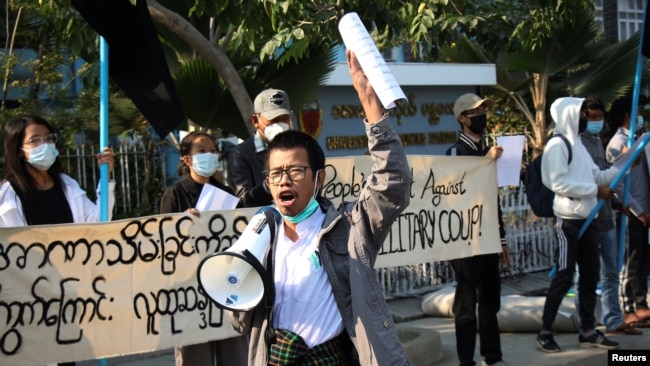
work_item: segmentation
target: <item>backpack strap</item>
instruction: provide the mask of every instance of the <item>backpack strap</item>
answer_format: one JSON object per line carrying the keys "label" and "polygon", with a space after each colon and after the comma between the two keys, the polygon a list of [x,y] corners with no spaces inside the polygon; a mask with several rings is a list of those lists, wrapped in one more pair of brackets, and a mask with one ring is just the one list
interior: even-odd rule
{"label": "backpack strap", "polygon": [[551,136],[551,138],[555,137],[559,137],[563,140],[565,144],[568,149],[569,155],[568,160],[568,164],[570,164],[572,160],[572,149],[570,143],[566,137],[564,135],[560,134],[555,134]]}

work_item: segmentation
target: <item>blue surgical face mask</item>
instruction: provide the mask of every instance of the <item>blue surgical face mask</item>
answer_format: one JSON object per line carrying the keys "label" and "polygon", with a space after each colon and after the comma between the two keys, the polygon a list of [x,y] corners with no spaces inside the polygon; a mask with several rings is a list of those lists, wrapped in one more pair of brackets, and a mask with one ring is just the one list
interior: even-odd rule
{"label": "blue surgical face mask", "polygon": [[219,166],[219,159],[217,153],[200,153],[192,156],[192,167],[195,172],[199,175],[203,177],[211,177],[217,170]]}
{"label": "blue surgical face mask", "polygon": [[22,149],[29,154],[29,159],[26,161],[35,168],[39,170],[47,171],[54,163],[59,153],[54,143],[45,143],[31,149]]}
{"label": "blue surgical face mask", "polygon": [[290,216],[281,214],[284,219],[294,224],[298,224],[298,223],[302,222],[311,216],[319,207],[318,203],[315,198],[318,191],[316,187],[317,185],[318,169],[314,173],[314,193],[309,203],[301,212],[294,216]]}
{"label": "blue surgical face mask", "polygon": [[586,130],[587,133],[592,135],[596,135],[600,133],[601,132],[604,125],[604,120],[599,120],[601,121],[589,121]]}

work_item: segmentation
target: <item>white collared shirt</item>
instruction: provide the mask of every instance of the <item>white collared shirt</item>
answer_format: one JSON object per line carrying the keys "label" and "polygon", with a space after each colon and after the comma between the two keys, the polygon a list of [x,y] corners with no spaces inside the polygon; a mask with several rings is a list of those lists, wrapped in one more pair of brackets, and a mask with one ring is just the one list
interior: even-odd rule
{"label": "white collared shirt", "polygon": [[284,235],[284,225],[280,225],[275,256],[274,276],[276,293],[274,313],[274,328],[279,329],[286,329],[298,334],[302,337],[310,348],[329,340],[340,334],[344,328],[343,321],[332,292],[332,288],[322,263],[318,249],[319,239],[318,234],[326,215],[318,208],[310,217],[297,225],[298,240],[294,243]]}

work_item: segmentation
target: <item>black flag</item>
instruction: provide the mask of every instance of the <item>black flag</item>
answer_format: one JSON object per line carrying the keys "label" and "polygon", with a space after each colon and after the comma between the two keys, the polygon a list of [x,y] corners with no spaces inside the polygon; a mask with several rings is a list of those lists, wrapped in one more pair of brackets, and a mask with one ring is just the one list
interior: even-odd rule
{"label": "black flag", "polygon": [[136,5],[132,5],[129,0],[72,0],[72,4],[84,18],[108,44],[109,64],[109,76],[119,85],[149,122],[160,138],[164,137],[185,119],[172,80],[161,46],[145,1],[137,0]]}

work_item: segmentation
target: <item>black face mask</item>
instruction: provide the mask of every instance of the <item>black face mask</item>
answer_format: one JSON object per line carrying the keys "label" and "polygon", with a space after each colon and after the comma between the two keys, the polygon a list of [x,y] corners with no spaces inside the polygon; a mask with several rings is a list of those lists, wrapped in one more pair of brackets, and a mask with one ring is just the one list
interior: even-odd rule
{"label": "black face mask", "polygon": [[486,127],[487,121],[487,117],[486,113],[481,115],[475,116],[470,118],[471,122],[471,124],[469,128],[472,132],[478,135],[482,135]]}

